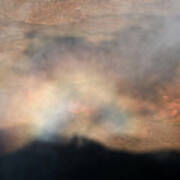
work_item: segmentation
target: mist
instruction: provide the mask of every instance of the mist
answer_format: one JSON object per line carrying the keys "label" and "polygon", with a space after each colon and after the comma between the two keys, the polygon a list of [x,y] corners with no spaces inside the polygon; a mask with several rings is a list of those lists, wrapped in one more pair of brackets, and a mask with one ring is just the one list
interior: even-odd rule
{"label": "mist", "polygon": [[[179,149],[180,145],[178,141],[180,136],[179,129],[180,95],[179,91],[180,83],[180,62],[179,58],[180,44],[179,30],[180,26],[180,17],[178,13],[180,6],[178,1],[153,1],[148,2],[142,1],[94,1],[94,3],[87,1],[30,1],[14,2],[8,7],[8,1],[1,1],[2,7],[0,11],[1,27],[0,38],[1,42],[0,69],[0,109],[1,131],[8,134],[9,141],[4,143],[10,150],[18,149],[36,139],[43,141],[53,141],[62,136],[71,138],[77,135],[90,138],[104,144],[108,147],[136,151],[147,151],[155,149],[168,148]],[[136,147],[133,142],[136,141]]]}

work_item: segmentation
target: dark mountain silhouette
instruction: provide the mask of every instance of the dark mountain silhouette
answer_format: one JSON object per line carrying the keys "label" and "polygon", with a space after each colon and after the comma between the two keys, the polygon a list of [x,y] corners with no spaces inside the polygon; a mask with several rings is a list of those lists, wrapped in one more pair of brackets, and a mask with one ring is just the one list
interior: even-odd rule
{"label": "dark mountain silhouette", "polygon": [[[1,155],[0,160],[0,180],[38,180],[43,179],[48,180],[87,179],[127,179],[136,178],[141,179],[164,178],[180,178],[180,153],[172,151],[155,152],[140,154],[136,154],[125,152],[120,152],[111,150],[104,147],[95,142],[85,139],[74,138],[71,142],[58,144],[54,143],[35,142],[21,150],[7,155]],[[84,142],[81,145],[79,142],[80,140]]]}

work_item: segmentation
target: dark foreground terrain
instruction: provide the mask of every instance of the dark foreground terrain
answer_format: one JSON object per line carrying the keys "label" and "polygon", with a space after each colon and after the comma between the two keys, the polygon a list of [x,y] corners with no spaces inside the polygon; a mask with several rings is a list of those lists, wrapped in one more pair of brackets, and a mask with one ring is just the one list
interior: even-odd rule
{"label": "dark foreground terrain", "polygon": [[[180,179],[180,61],[180,1],[176,0],[0,0],[0,155],[0,180],[43,180],[96,179],[100,180],[107,179],[113,180],[128,179],[160,179],[167,178],[171,180]],[[88,139],[75,138],[70,142],[62,142],[61,136],[69,138],[76,136],[84,137]],[[2,151],[9,151],[5,156]]]}
{"label": "dark foreground terrain", "polygon": [[23,149],[5,156],[1,156],[0,161],[0,180],[38,180],[43,179],[52,180],[59,179],[57,180],[72,179],[129,179],[133,178],[144,179],[161,178],[159,179],[168,178],[180,178],[180,154],[176,152],[158,152],[142,154],[130,154],[132,153],[114,151],[107,149],[97,143],[84,139],[74,138],[70,143],[54,144],[35,142]]}

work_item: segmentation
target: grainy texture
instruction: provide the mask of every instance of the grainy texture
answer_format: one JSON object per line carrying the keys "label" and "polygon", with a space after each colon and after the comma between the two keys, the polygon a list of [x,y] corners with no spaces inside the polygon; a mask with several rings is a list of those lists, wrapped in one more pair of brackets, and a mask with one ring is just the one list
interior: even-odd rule
{"label": "grainy texture", "polygon": [[136,151],[148,151],[153,149],[174,148],[179,150],[180,146],[180,95],[180,62],[179,58],[180,42],[179,34],[180,24],[179,16],[180,4],[178,0],[151,0],[147,1],[139,0],[53,0],[46,1],[39,0],[0,0],[0,113],[2,140],[6,150],[13,150],[21,147],[33,140],[39,138],[46,141],[52,141],[53,137],[79,135],[94,139],[108,146],[115,148]]}

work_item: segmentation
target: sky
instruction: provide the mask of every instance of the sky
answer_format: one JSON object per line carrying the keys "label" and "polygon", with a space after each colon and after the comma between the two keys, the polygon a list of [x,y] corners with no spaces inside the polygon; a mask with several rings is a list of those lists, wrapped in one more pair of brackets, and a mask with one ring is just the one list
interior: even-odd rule
{"label": "sky", "polygon": [[132,1],[117,0],[101,1],[71,1],[33,1],[15,1],[11,2],[0,0],[1,5],[0,10],[0,64],[0,133],[5,152],[14,151],[23,147],[37,139],[43,142],[57,142],[62,137],[69,139],[75,136],[87,137],[101,143],[106,146],[120,150],[139,151],[148,151],[159,149],[179,149],[180,125],[180,62],[179,58],[180,42],[179,30],[180,26],[179,1],[175,0],[169,1],[144,1],[140,0]]}

